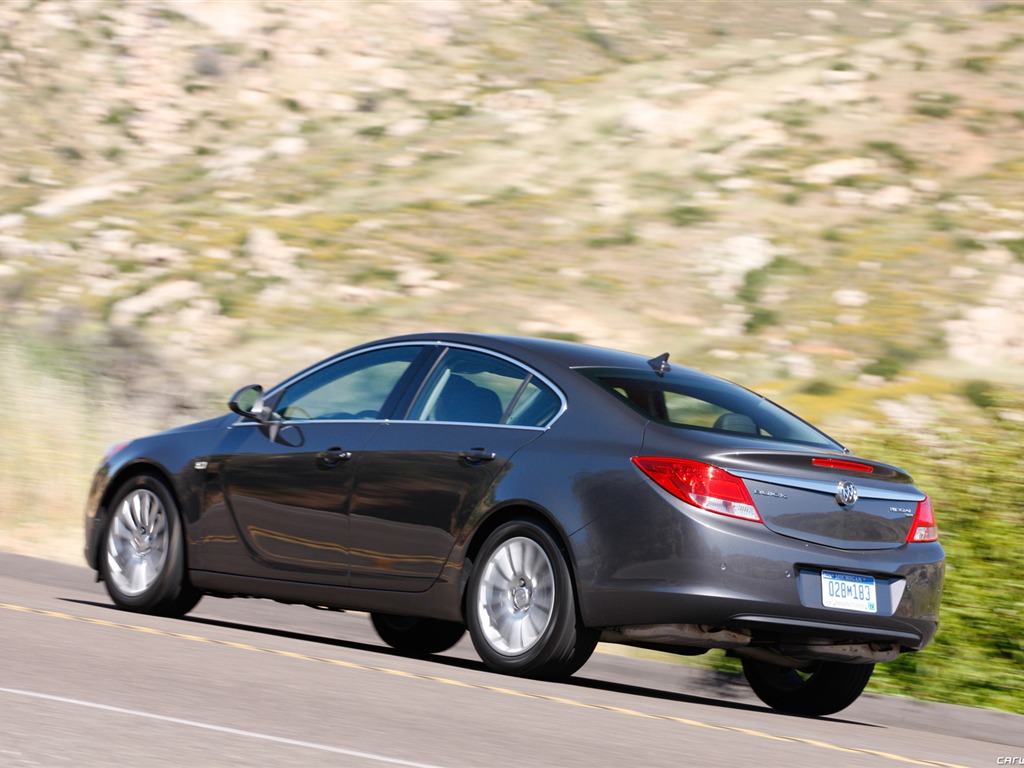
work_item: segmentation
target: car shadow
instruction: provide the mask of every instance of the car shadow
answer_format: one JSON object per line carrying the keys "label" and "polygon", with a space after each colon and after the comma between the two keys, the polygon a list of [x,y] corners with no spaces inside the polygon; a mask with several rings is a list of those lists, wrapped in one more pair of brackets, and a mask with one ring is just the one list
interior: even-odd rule
{"label": "car shadow", "polygon": [[[430,654],[418,655],[401,652],[382,644],[370,643],[241,622],[190,615],[176,620],[187,624],[208,626],[267,636],[371,653],[379,656],[427,660],[438,666],[484,673],[507,681],[509,677],[490,670],[481,661],[444,654]],[[785,718],[807,719],[870,727],[882,727],[870,723],[833,716],[825,717],[809,717],[775,711],[766,706],[669,690],[642,685],[617,682],[585,675],[592,660],[571,678],[556,683],[567,687],[628,695],[647,699],[705,706],[735,711],[757,712]],[[111,610],[123,615],[133,615],[110,603],[61,597],[62,602]],[[723,685],[737,684],[735,680],[723,679]],[[723,672],[726,678],[735,677]]]}
{"label": "car shadow", "polygon": [[[184,623],[211,626],[274,637],[374,653],[379,655],[406,658],[419,658],[444,663],[448,666],[480,671],[487,671],[482,663],[447,656],[431,655],[418,656],[401,652],[381,644],[373,644],[278,628],[198,616],[188,615],[175,619]],[[106,609],[122,615],[144,615],[130,613],[110,603],[77,599],[61,598],[62,602]]]}

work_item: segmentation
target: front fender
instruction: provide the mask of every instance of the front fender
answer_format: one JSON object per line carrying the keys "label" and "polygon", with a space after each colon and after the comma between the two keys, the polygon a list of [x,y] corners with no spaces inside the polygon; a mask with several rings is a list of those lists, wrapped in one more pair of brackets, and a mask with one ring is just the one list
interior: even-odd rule
{"label": "front fender", "polygon": [[143,474],[151,474],[164,482],[175,500],[186,528],[201,513],[201,469],[197,469],[197,461],[209,453],[221,434],[224,426],[235,418],[230,415],[141,438],[111,447],[103,458],[93,477],[87,498],[85,513],[85,559],[90,568],[98,570],[100,539],[108,518],[109,508],[117,491],[128,479]]}

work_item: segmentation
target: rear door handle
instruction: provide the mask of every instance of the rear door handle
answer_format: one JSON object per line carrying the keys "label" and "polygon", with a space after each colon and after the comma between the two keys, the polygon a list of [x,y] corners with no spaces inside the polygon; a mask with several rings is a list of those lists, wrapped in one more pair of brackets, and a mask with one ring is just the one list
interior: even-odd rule
{"label": "rear door handle", "polygon": [[460,452],[459,457],[471,464],[475,464],[483,462],[491,461],[497,458],[497,454],[492,451],[488,451],[481,447],[476,447],[466,451]]}
{"label": "rear door handle", "polygon": [[319,453],[317,457],[320,464],[323,468],[332,468],[346,460],[351,459],[352,453],[340,447],[333,447]]}

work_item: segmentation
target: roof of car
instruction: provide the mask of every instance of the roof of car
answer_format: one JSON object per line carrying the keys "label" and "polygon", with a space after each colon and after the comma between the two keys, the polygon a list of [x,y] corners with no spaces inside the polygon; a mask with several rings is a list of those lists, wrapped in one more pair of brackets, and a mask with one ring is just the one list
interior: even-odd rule
{"label": "roof of car", "polygon": [[571,367],[604,366],[633,368],[646,367],[647,358],[643,355],[557,339],[466,333],[422,333],[394,337],[376,342],[374,344],[413,341],[429,341],[441,343],[453,343],[484,347],[516,357],[543,358],[562,366]]}

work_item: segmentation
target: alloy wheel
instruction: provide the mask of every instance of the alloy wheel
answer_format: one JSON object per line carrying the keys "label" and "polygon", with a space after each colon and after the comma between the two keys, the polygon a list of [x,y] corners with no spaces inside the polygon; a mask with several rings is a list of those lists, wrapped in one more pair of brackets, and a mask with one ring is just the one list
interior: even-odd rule
{"label": "alloy wheel", "polygon": [[476,611],[487,642],[496,652],[511,656],[522,654],[531,649],[544,634],[551,621],[556,601],[554,568],[544,549],[533,538],[515,537],[502,542],[483,565],[483,572],[476,595]]}
{"label": "alloy wheel", "polygon": [[167,556],[168,540],[167,516],[163,504],[158,496],[149,489],[141,488],[133,491],[124,497],[114,514],[108,529],[106,551],[108,575],[119,591],[128,596],[137,596],[142,594],[154,584],[163,571]]}

